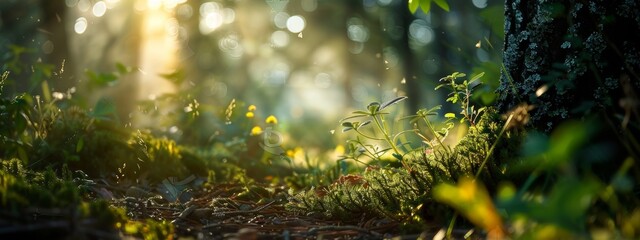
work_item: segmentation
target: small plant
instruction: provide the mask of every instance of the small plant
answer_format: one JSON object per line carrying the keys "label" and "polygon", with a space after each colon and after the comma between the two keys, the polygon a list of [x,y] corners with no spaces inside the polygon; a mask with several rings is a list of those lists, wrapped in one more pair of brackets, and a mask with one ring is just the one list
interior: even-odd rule
{"label": "small plant", "polygon": [[[472,91],[480,84],[474,84],[478,79],[482,77],[484,73],[477,74],[468,80],[465,80],[461,83],[457,83],[456,79],[467,76],[463,73],[455,72],[439,80],[443,83],[434,88],[437,90],[443,87],[447,87],[451,90],[446,101],[460,106],[463,118],[459,120],[461,123],[467,121],[471,126],[475,126],[479,117],[486,110],[485,106],[477,109],[471,103]],[[455,118],[455,113],[447,113],[444,117],[451,118]]]}
{"label": "small plant", "polygon": [[[400,135],[414,130],[403,131],[392,134],[385,122],[384,115],[390,114],[382,111],[390,106],[399,103],[408,97],[402,96],[383,103],[373,102],[368,105],[366,110],[354,111],[351,116],[345,118],[340,120],[344,132],[352,130],[358,134],[355,140],[349,140],[348,142],[351,155],[348,157],[357,161],[359,157],[363,154],[374,160],[381,160],[381,157],[390,150],[392,150],[392,156],[402,162],[403,166],[408,169],[403,160],[403,151],[399,150],[401,145],[397,144]],[[382,149],[374,145],[365,143],[361,137],[365,139],[385,142],[389,147]],[[372,123],[375,126],[374,135],[365,133],[362,128]],[[361,122],[357,121],[346,121],[357,118],[364,118],[365,120]],[[375,132],[377,132],[383,137],[376,137]]]}
{"label": "small plant", "polygon": [[[444,121],[445,126],[439,130],[436,130],[436,128],[429,118],[429,117],[437,115],[437,111],[441,109],[441,105],[439,105],[429,109],[424,108],[417,111],[415,115],[407,116],[402,119],[410,119],[410,123],[414,126],[415,134],[419,136],[428,147],[432,151],[441,147],[446,151],[451,152],[449,147],[445,146],[444,141],[448,135],[450,130],[454,127],[454,123],[452,122],[452,118],[447,118],[445,122]],[[418,126],[419,122],[424,122],[433,138],[429,139],[426,135],[422,134]]]}

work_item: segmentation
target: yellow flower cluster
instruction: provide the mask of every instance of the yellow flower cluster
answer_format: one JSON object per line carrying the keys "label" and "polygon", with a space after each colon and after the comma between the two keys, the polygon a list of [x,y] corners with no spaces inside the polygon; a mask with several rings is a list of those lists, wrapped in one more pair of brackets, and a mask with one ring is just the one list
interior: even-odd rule
{"label": "yellow flower cluster", "polygon": [[[248,110],[245,115],[248,119],[251,119],[255,117],[256,106],[254,105],[249,105],[247,109]],[[255,126],[251,129],[250,134],[252,136],[256,136],[262,134],[263,132],[262,128],[259,126]],[[265,120],[266,123],[275,125],[278,121],[276,117],[273,115],[269,115]]]}
{"label": "yellow flower cluster", "polygon": [[248,112],[246,113],[246,117],[249,118],[253,118],[254,116],[254,111],[256,110],[256,106],[254,105],[250,105],[248,108]]}

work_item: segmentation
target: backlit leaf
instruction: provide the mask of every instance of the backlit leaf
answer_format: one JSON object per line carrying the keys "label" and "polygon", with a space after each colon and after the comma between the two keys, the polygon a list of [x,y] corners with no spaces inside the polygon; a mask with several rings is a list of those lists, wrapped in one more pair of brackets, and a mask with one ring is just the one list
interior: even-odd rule
{"label": "backlit leaf", "polygon": [[421,0],[420,3],[420,7],[422,11],[426,14],[427,13],[429,13],[431,5],[431,0]]}
{"label": "backlit leaf", "polygon": [[420,4],[420,0],[409,0],[408,4],[410,12],[413,13],[415,13],[417,10]]}
{"label": "backlit leaf", "polygon": [[446,0],[434,0],[434,1],[439,7],[448,12],[450,9],[450,8]]}
{"label": "backlit leaf", "polygon": [[380,105],[379,110],[382,110],[387,107],[391,105],[393,105],[408,98],[409,97],[403,96],[401,96],[383,103],[381,104]]}

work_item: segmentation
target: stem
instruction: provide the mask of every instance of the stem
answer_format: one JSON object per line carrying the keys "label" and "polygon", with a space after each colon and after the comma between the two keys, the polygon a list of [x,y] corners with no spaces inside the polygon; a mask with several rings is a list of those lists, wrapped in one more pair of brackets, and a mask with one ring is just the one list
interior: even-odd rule
{"label": "stem", "polygon": [[390,144],[395,153],[400,155],[400,152],[390,138],[385,128],[382,126],[381,122],[382,121],[378,119],[378,115],[373,115],[374,122],[375,122],[377,126],[381,131],[383,133],[384,139],[385,140]]}
{"label": "stem", "polygon": [[445,237],[446,235],[447,239],[452,239],[452,234],[455,224],[456,220],[458,216],[458,213],[455,213],[449,225]]}
{"label": "stem", "polygon": [[513,113],[509,115],[509,116],[497,138],[494,142],[489,150],[486,155],[478,171],[475,176],[475,179],[477,179],[482,171],[492,153],[494,149],[509,125],[509,124],[512,119],[514,114]]}
{"label": "stem", "polygon": [[373,140],[386,140],[382,138],[381,138],[371,137],[373,136],[368,136],[362,132],[361,133],[358,129],[354,128],[353,128],[355,132],[366,138]]}
{"label": "stem", "polygon": [[428,121],[427,116],[424,116],[423,118],[428,127],[434,135],[434,136],[440,145],[441,146],[442,146],[448,153],[449,149],[445,147],[444,146],[443,140],[439,137],[439,135],[435,130],[433,126],[429,120]]}

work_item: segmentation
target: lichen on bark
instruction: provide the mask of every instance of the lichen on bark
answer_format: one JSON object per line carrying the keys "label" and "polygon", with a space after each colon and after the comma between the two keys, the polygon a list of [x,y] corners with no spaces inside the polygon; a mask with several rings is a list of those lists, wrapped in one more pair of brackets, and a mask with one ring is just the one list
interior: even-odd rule
{"label": "lichen on bark", "polygon": [[[579,118],[590,113],[604,111],[610,112],[623,111],[618,103],[624,96],[620,80],[628,75],[631,87],[639,93],[640,85],[639,71],[640,67],[640,4],[632,0],[601,1],[557,0],[538,0],[534,1],[514,0],[505,0],[505,26],[504,69],[499,89],[498,107],[504,112],[523,102],[535,105],[537,109],[532,112],[531,121],[536,129],[549,131],[559,122],[568,118]],[[537,96],[536,91],[545,85],[549,88],[544,94]]]}

